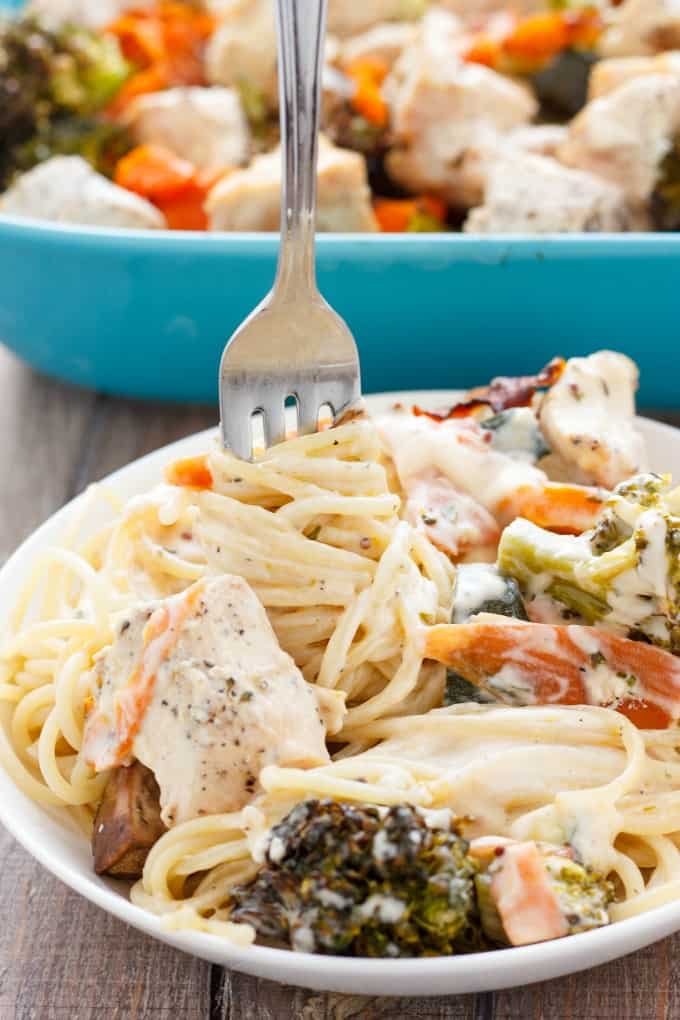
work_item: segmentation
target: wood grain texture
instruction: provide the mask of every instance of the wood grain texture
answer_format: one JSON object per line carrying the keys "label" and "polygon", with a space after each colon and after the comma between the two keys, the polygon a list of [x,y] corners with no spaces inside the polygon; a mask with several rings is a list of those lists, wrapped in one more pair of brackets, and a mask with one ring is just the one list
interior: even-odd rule
{"label": "wood grain texture", "polygon": [[[223,1020],[680,1020],[680,985],[672,962],[680,952],[680,936],[594,971],[556,981],[493,994],[427,999],[381,999],[310,992],[227,972],[169,949],[115,920],[67,889],[38,865],[0,827],[0,1020]],[[150,450],[216,422],[215,408],[171,407],[142,402],[120,401],[53,383],[35,375],[0,348],[0,563],[37,524],[88,484]]]}

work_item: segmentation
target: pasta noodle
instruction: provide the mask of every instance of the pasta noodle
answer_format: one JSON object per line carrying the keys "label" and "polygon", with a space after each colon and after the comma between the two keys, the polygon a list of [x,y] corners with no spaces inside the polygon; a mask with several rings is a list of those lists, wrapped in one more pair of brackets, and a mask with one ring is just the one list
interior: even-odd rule
{"label": "pasta noodle", "polygon": [[315,435],[290,440],[245,464],[215,446],[206,457],[213,483],[210,489],[191,489],[165,483],[120,507],[105,528],[77,542],[94,500],[111,499],[104,489],[92,488],[62,546],[41,556],[17,599],[0,657],[0,700],[3,716],[0,759],[18,787],[40,804],[62,807],[90,826],[108,774],[95,775],[80,755],[86,716],[95,694],[92,662],[112,641],[116,619],[138,601],[178,593],[203,576],[230,573],[244,577],[264,605],[279,641],[317,690],[343,693],[347,705],[332,762],[309,769],[269,766],[262,770],[257,798],[241,811],[195,818],[172,827],[150,850],[142,878],[131,890],[132,901],[164,918],[163,924],[206,931],[245,945],[255,938],[252,928],[229,921],[229,889],[255,874],[268,830],[299,800],[313,796],[384,805],[406,803],[432,809],[451,808],[467,837],[488,834],[571,844],[588,864],[615,877],[620,900],[611,908],[612,919],[625,918],[680,895],[680,750],[674,730],[642,731],[612,709],[592,707],[465,705],[441,709],[445,667],[423,659],[423,628],[450,619],[455,577],[453,565],[421,533],[400,517],[400,497],[391,490],[377,434],[370,422],[358,420]]}

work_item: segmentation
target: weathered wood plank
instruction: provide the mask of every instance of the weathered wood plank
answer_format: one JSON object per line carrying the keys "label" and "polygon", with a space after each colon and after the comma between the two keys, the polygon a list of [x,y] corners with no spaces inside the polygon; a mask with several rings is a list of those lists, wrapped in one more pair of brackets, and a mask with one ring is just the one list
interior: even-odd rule
{"label": "weathered wood plank", "polygon": [[487,995],[421,999],[397,998],[381,998],[312,992],[232,973],[224,975],[224,982],[217,995],[213,994],[213,1020],[275,1020],[286,1018],[293,1020],[491,1020],[492,997]]}
{"label": "weathered wood plank", "polygon": [[673,965],[680,948],[680,936],[675,936],[632,955],[593,970],[554,981],[496,993],[493,1020],[618,1020],[673,1020],[680,1016],[680,981]]}
{"label": "weathered wood plank", "polygon": [[[153,1020],[206,1020],[210,1015],[210,965],[173,951],[131,929],[88,903],[50,876],[0,828],[0,857],[3,867],[0,889],[0,1020]],[[40,379],[0,348],[0,477],[3,481],[0,505],[0,561],[30,531],[85,484],[153,448],[211,423],[216,413],[120,403]]]}
{"label": "weathered wood plank", "polygon": [[83,438],[91,422],[96,400],[93,394],[55,383],[34,374],[0,345],[0,521],[0,563],[4,561],[16,545],[70,496]]}

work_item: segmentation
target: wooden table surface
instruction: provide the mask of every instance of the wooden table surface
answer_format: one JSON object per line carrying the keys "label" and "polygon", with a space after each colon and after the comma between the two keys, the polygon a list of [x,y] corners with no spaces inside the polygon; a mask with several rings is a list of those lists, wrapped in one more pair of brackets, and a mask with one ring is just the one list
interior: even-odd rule
{"label": "wooden table surface", "polygon": [[[0,1020],[289,1020],[341,1020],[383,1018],[397,1020],[680,1020],[680,982],[675,975],[674,952],[680,953],[680,934],[625,959],[580,975],[511,991],[434,999],[372,999],[308,992],[227,972],[173,950],[129,928],[76,895],[40,867],[0,827]],[[215,408],[174,407],[114,399],[70,388],[38,377],[0,348],[0,564],[32,529],[89,483],[150,450],[216,422]]]}

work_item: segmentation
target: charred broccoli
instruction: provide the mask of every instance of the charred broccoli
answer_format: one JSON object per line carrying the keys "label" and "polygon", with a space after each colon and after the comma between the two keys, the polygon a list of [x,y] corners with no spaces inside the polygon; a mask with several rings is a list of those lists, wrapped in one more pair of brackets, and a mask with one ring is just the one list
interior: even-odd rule
{"label": "charred broccoli", "polygon": [[680,490],[672,490],[669,476],[643,474],[616,486],[592,530],[577,537],[553,534],[522,519],[515,520],[502,534],[498,555],[499,569],[516,577],[527,600],[541,598],[544,610],[553,602],[556,620],[573,619],[625,631],[632,637],[647,641],[676,653],[680,652]]}
{"label": "charred broccoli", "polygon": [[[115,39],[72,26],[49,29],[34,18],[0,19],[0,187],[5,186],[16,171],[25,169],[44,158],[67,151],[88,157],[88,148],[95,144],[92,138],[105,129],[102,121],[92,120],[117,92],[131,71],[131,67],[123,57]],[[70,131],[82,140],[77,148],[63,149],[63,136]],[[78,131],[71,131],[70,120],[78,117]],[[91,126],[89,131],[84,130],[85,123]]]}
{"label": "charred broccoli", "polygon": [[485,948],[476,913],[474,881],[476,866],[467,853],[468,845],[447,822],[441,827],[430,827],[423,813],[407,805],[384,808],[345,804],[327,800],[307,800],[297,805],[271,832],[264,865],[251,883],[237,888],[232,893],[232,920],[251,923],[262,938],[290,945],[294,950],[345,955],[379,957],[443,955]]}

